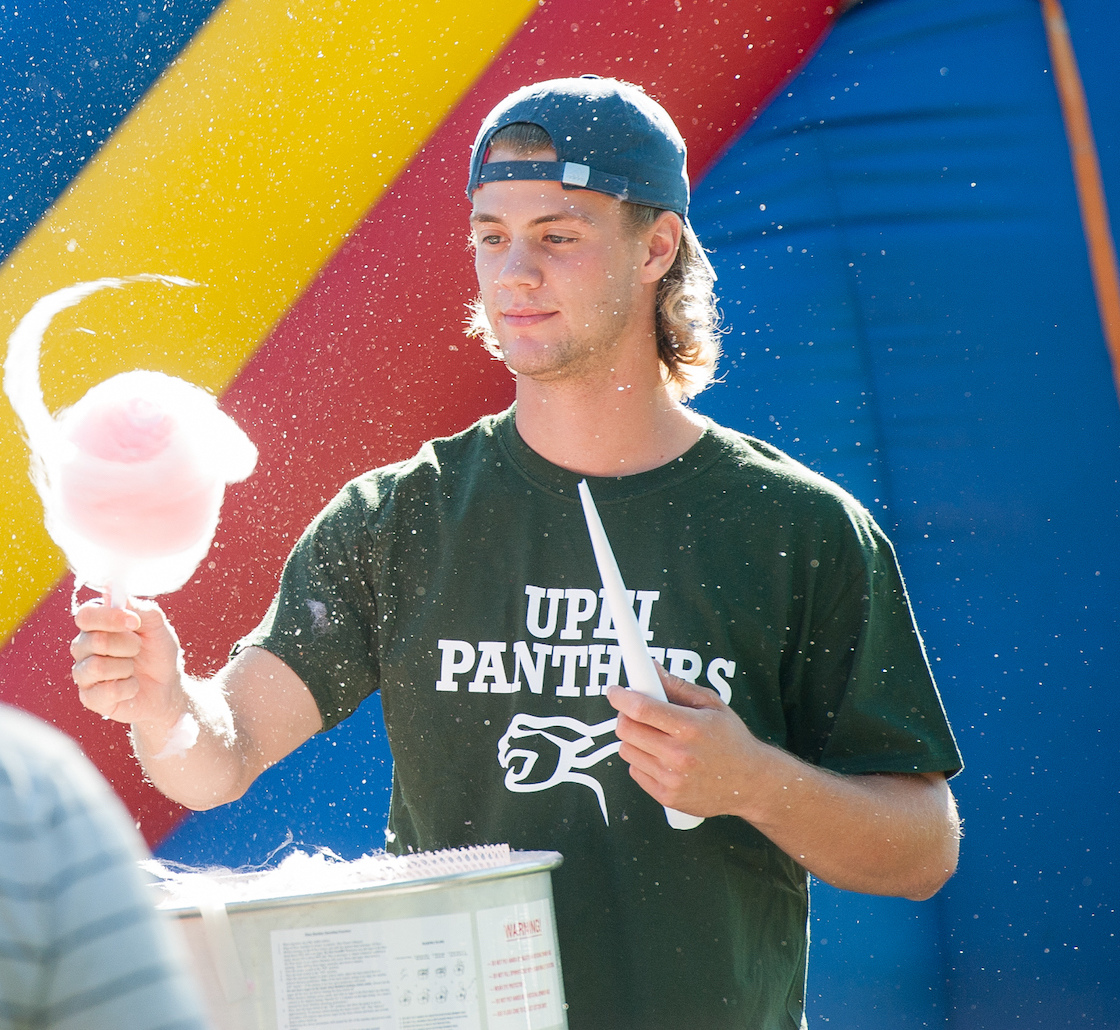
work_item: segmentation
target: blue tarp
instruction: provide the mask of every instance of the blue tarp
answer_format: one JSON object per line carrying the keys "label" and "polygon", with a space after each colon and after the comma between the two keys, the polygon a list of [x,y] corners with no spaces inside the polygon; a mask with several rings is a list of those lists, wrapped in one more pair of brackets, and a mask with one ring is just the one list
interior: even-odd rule
{"label": "blue tarp", "polygon": [[[869,507],[894,541],[967,767],[954,784],[966,825],[960,871],[936,900],[919,906],[817,889],[810,977],[810,1026],[893,1027],[948,1025],[964,1029],[1120,1025],[1116,898],[1118,748],[1108,729],[1120,714],[1118,623],[1120,615],[1120,413],[1092,290],[1068,152],[1038,6],[1034,0],[886,0],[858,8],[842,20],[810,65],[731,149],[698,189],[693,221],[711,248],[727,322],[725,383],[702,396],[698,407],[722,421],[771,441],[847,487]],[[1113,8],[1070,2],[1068,9],[1115,215],[1120,213],[1120,102],[1114,68],[1120,33]]]}

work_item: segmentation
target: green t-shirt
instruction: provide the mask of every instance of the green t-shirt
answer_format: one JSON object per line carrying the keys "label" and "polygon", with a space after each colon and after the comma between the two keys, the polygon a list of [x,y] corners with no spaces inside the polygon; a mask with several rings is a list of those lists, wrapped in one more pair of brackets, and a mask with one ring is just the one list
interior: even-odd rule
{"label": "green t-shirt", "polygon": [[[412,460],[366,474],[347,485],[310,526],[287,563],[278,595],[260,628],[241,643],[263,646],[283,660],[307,683],[329,729],[379,689],[394,761],[389,840],[398,851],[505,842],[518,849],[556,849],[566,858],[553,881],[569,1018],[572,1030],[689,1027],[783,1030],[801,1025],[807,948],[807,874],[743,819],[714,817],[690,832],[670,829],[661,808],[630,779],[613,731],[615,714],[601,690],[625,678],[578,497],[577,476],[546,461],[520,441],[511,411],[484,419],[458,436],[426,443]],[[961,763],[917,634],[891,546],[865,510],[846,493],[773,448],[710,423],[694,448],[665,466],[636,475],[588,481],[650,647],[671,672],[719,691],[758,737],[841,773],[957,771]]]}

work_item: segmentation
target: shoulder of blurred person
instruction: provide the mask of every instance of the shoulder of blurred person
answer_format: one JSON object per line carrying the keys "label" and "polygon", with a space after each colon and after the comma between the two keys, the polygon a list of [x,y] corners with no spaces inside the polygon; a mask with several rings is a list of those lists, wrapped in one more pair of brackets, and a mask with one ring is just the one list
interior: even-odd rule
{"label": "shoulder of blurred person", "polygon": [[131,818],[102,776],[69,737],[25,713],[0,704],[0,1027],[33,1027],[56,1030],[207,1030],[197,990],[187,973],[185,949],[156,907],[137,861],[150,856]]}

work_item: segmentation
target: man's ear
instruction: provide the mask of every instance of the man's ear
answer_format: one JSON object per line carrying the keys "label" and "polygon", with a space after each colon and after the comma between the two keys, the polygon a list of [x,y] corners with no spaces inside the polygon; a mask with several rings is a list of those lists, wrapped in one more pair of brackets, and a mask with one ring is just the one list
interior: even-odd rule
{"label": "man's ear", "polygon": [[664,210],[646,233],[646,259],[643,264],[641,279],[643,283],[657,282],[668,272],[676,258],[683,231],[683,222],[678,214]]}

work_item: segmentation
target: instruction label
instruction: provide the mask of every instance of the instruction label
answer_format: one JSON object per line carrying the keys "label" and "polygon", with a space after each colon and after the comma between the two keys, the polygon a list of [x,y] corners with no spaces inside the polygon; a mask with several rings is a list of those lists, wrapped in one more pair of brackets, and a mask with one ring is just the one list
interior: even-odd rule
{"label": "instruction label", "polygon": [[559,961],[556,949],[551,907],[546,899],[480,911],[477,915],[478,937],[482,965],[488,1030],[540,1030],[565,1025]]}
{"label": "instruction label", "polygon": [[480,1030],[473,937],[469,913],[445,916],[272,931],[271,940],[278,1030]]}

